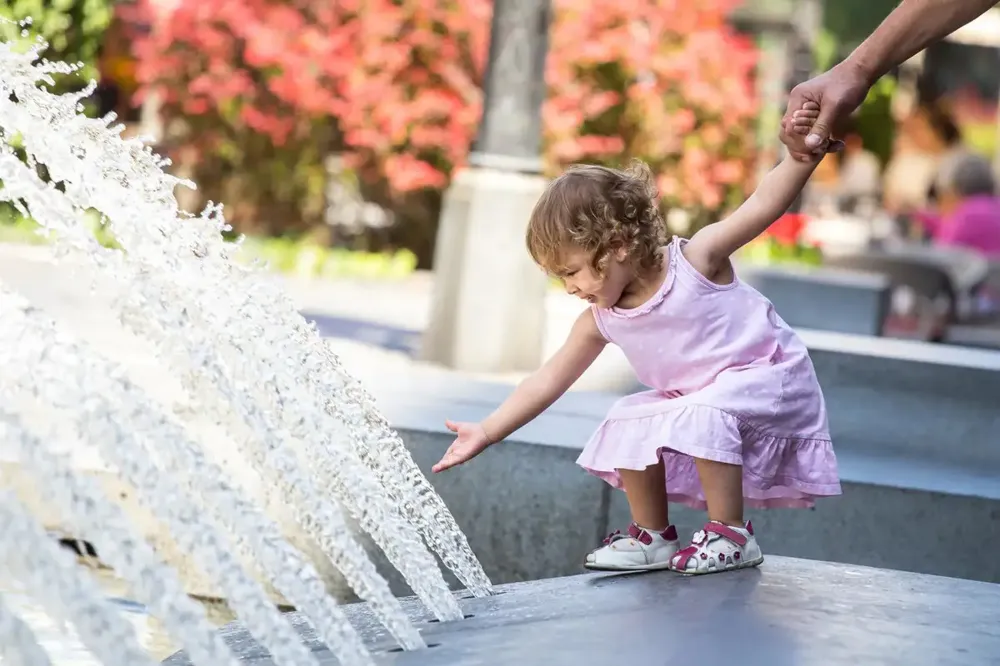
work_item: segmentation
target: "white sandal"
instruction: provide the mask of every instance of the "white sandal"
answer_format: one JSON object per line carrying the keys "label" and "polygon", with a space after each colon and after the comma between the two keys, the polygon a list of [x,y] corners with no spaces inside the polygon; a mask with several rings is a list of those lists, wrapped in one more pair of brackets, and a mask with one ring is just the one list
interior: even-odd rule
{"label": "white sandal", "polygon": [[694,534],[691,545],[677,553],[671,560],[670,568],[678,573],[690,575],[697,575],[758,566],[763,562],[763,556],[754,535],[752,524],[748,521],[744,528],[731,527],[715,521],[706,524],[703,529]]}
{"label": "white sandal", "polygon": [[679,546],[676,528],[671,525],[661,532],[653,532],[640,527],[634,521],[629,527],[626,535],[616,531],[604,539],[604,545],[587,555],[584,565],[587,569],[607,571],[643,571],[671,568],[671,559],[678,550]]}

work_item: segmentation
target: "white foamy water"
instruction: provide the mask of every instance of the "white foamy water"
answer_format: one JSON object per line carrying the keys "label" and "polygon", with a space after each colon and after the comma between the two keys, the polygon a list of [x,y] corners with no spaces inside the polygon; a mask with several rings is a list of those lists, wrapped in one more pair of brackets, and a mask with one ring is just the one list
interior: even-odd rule
{"label": "white foamy water", "polygon": [[75,474],[63,457],[49,452],[45,442],[31,435],[17,416],[0,405],[0,433],[8,441],[19,447],[18,454],[23,466],[35,480],[42,501],[50,505],[58,506],[64,515],[71,517],[81,536],[98,549],[103,559],[130,582],[135,594],[154,611],[188,651],[195,663],[236,665],[237,661],[207,621],[202,607],[187,596],[177,573],[163,564],[149,545],[135,532],[121,508],[106,498],[95,479]]}
{"label": "white foamy water", "polygon": [[[195,664],[236,664],[202,607],[185,596],[184,584],[105,489],[74,467],[83,449],[130,490],[123,493],[168,530],[176,548],[212,581],[247,629],[280,666],[313,666],[317,661],[270,599],[267,585],[300,610],[341,664],[369,664],[371,657],[332,596],[318,567],[333,566],[405,649],[422,649],[424,642],[346,523],[345,512],[358,522],[433,614],[444,621],[462,618],[432,552],[476,595],[490,594],[490,583],[453,518],[364,390],[283,295],[254,268],[233,261],[237,247],[221,239],[227,227],[217,206],[194,218],[179,213],[173,191],[181,182],[163,172],[166,164],[138,140],[122,140],[120,127],[81,116],[80,100],[94,89],[56,97],[47,90],[53,76],[73,74],[75,67],[39,60],[42,43],[24,51],[0,42],[0,197],[40,223],[60,258],[89,268],[102,279],[108,302],[121,324],[149,347],[184,395],[180,402],[153,397],[159,386],[135,381],[129,367],[5,285],[0,284],[0,437],[36,485],[27,507],[14,493],[0,491],[0,629],[9,661],[28,664],[67,663],[51,651],[85,649],[99,664],[153,664],[136,638],[134,609],[110,603],[92,578],[52,542],[28,506],[43,507],[97,547],[98,554]],[[280,523],[260,503],[286,506],[297,533],[317,546],[307,555],[288,539],[290,524]],[[121,249],[100,247],[84,217],[95,209]],[[252,475],[257,492],[249,497],[245,484]],[[47,638],[63,635],[65,646],[52,646]],[[32,546],[30,558],[13,544]],[[197,424],[212,424],[211,438]]]}
{"label": "white foamy water", "polygon": [[[42,653],[55,666],[101,666],[101,662],[89,652],[80,640],[73,625],[56,620],[47,614],[44,608],[24,592],[6,588],[0,585],[0,617],[5,607],[26,626],[31,640],[41,647]],[[85,569],[108,598],[113,608],[133,627],[138,642],[154,660],[161,661],[181,648],[170,637],[156,618],[150,615],[142,605],[129,599],[130,591],[127,585],[117,578],[110,570],[84,565]],[[205,613],[213,627],[221,627],[235,618],[224,604],[208,602],[194,602],[203,605]],[[0,629],[0,645],[13,645],[13,640],[7,640]],[[17,664],[4,659],[0,650],[0,664]],[[28,664],[45,663],[29,659]],[[0,619],[0,627],[5,625]]]}
{"label": "white foamy water", "polygon": [[[52,664],[60,666],[101,666],[101,662],[82,643],[73,624],[56,622],[49,616],[44,608],[24,593],[2,593],[3,600],[10,611],[23,621],[41,652],[33,654],[27,663],[41,663],[43,656]],[[131,625],[139,642],[148,652],[152,659],[161,660],[173,652],[174,647],[162,632],[151,626],[149,617],[140,606],[114,600],[112,604],[123,619]],[[0,664],[7,664],[6,660],[0,655]]]}

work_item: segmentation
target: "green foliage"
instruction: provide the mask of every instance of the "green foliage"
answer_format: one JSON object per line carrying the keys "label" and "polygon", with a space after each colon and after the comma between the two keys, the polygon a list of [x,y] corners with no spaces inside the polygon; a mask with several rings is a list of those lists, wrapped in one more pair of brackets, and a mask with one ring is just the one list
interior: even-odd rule
{"label": "green foliage", "polygon": [[3,201],[0,205],[0,243],[42,244],[47,241],[37,233],[38,226],[32,221],[24,218],[9,204]]}
{"label": "green foliage", "polygon": [[823,25],[824,29],[834,36],[840,46],[849,51],[859,44],[872,33],[891,11],[899,4],[899,0],[826,0],[824,4]]}
{"label": "green foliage", "polygon": [[838,61],[839,57],[840,42],[838,38],[834,33],[827,29],[823,28],[819,32],[815,41],[812,45],[812,50],[816,71],[825,71],[829,69]]}
{"label": "green foliage", "polygon": [[245,239],[240,256],[245,261],[265,261],[271,270],[301,277],[330,279],[337,278],[394,279],[405,277],[415,270],[417,263],[417,255],[407,250],[392,252],[361,252],[338,248],[326,248],[306,241],[287,238],[249,238]]}
{"label": "green foliage", "polygon": [[891,100],[896,88],[896,81],[894,77],[887,76],[878,80],[869,92],[857,113],[857,125],[866,149],[872,152],[879,158],[883,165],[887,163],[892,153],[896,130],[896,124],[891,111]]}
{"label": "green foliage", "polygon": [[15,21],[31,18],[33,23],[27,28],[28,36],[22,38],[21,27],[15,24],[0,23],[0,39],[8,41],[33,40],[39,35],[49,43],[49,49],[46,54],[49,59],[70,62],[82,62],[84,66],[81,73],[84,80],[89,80],[97,77],[97,57],[104,33],[110,25],[113,14],[113,0],[5,0],[0,6],[0,17]]}
{"label": "green foliage", "polygon": [[[256,261],[265,262],[272,271],[309,278],[321,278],[400,279],[413,273],[417,264],[417,255],[407,250],[377,253],[325,248],[312,243],[307,239],[251,237],[244,241],[240,255],[241,260],[248,263]],[[23,217],[7,204],[0,204],[0,243],[12,243],[34,245],[46,244],[49,240],[39,232],[39,226],[31,219]],[[85,221],[103,247],[119,249],[118,243],[101,221],[98,211],[88,211]]]}
{"label": "green foliage", "polygon": [[[39,245],[48,243],[48,238],[40,232],[40,226],[32,219],[23,217],[20,213],[9,204],[5,202],[0,205],[0,243],[13,243],[35,245]],[[96,209],[90,209],[84,213],[84,222],[102,246],[117,249],[121,248],[117,241],[103,223],[101,214]]]}
{"label": "green foliage", "polygon": [[998,132],[997,123],[993,122],[970,122],[963,125],[961,129],[963,142],[968,148],[985,156],[991,158],[996,154],[998,139]]}

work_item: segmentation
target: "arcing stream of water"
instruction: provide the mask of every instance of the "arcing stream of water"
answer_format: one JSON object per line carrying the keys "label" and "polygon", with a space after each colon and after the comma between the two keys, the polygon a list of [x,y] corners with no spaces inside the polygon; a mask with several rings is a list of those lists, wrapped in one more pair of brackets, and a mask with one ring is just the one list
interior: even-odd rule
{"label": "arcing stream of water", "polygon": [[[418,649],[424,643],[349,527],[344,509],[364,528],[430,611],[442,621],[462,618],[432,551],[474,595],[489,595],[491,585],[452,516],[367,395],[285,297],[260,271],[234,262],[237,246],[222,239],[225,223],[217,206],[194,218],[178,212],[173,190],[183,183],[163,172],[166,164],[139,140],[124,140],[113,119],[95,120],[84,116],[79,102],[93,90],[58,96],[49,91],[54,76],[72,75],[75,67],[41,60],[42,42],[26,49],[0,42],[0,198],[38,222],[63,260],[87,263],[116,288],[111,298],[123,326],[154,345],[160,362],[173,371],[198,406],[198,417],[216,423],[264,482],[284,496],[298,525],[405,649]],[[157,404],[120,366],[0,283],[0,440],[14,447],[24,470],[36,480],[37,492],[86,538],[187,652],[194,664],[235,664],[235,658],[214,633],[201,608],[184,594],[182,583],[99,486],[74,471],[67,454],[82,444],[90,446],[133,488],[140,503],[170,530],[176,545],[213,579],[238,617],[279,665],[312,665],[318,663],[268,597],[261,581],[269,583],[305,615],[342,664],[368,664],[372,660],[311,562],[205,452],[212,445],[189,432],[191,413]],[[55,546],[13,493],[0,494],[0,584],[9,577],[59,619],[74,624],[84,644],[106,665],[150,663],[83,571]],[[30,630],[0,595],[0,658],[31,665],[50,663]],[[103,248],[84,221],[86,212],[96,210],[121,249]],[[33,558],[22,556],[30,542]]]}

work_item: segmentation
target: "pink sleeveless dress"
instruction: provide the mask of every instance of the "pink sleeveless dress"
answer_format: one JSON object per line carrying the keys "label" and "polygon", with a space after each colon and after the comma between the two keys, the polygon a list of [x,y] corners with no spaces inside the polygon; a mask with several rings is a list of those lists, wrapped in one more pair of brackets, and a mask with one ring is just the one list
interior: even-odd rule
{"label": "pink sleeveless dress", "polygon": [[768,299],[737,278],[729,285],[716,285],[696,270],[681,253],[686,240],[675,238],[669,247],[667,276],[656,295],[635,309],[592,308],[603,337],[622,349],[641,382],[652,389],[619,399],[577,459],[578,464],[615,487],[622,487],[617,468],[641,470],[663,459],[669,500],[704,509],[704,497],[693,458],[742,465],[745,502],[749,507],[811,507],[816,497],[839,495],[841,491],[823,396],[805,345],[775,311]]}

